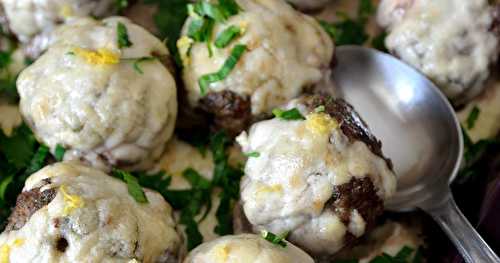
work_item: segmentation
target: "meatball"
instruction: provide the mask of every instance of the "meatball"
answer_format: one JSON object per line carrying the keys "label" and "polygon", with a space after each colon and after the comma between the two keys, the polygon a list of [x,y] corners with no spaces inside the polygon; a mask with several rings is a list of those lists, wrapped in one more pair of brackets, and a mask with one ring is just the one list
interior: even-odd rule
{"label": "meatball", "polygon": [[[189,37],[189,29],[193,21],[197,19],[194,13],[186,22],[178,44],[184,64],[183,77],[189,103],[193,107],[215,115],[216,123],[221,128],[238,133],[256,117],[270,114],[272,109],[296,97],[306,89],[316,85],[328,70],[333,54],[334,46],[328,35],[314,19],[295,10],[283,0],[236,0],[241,9],[237,15],[229,17],[226,23],[215,23],[211,39],[215,39],[230,26],[237,26],[241,34],[226,47],[222,48],[212,47],[212,57],[206,43],[196,42]],[[202,76],[219,71],[237,45],[246,45],[246,49],[228,75],[220,81],[210,83],[205,94],[200,89],[199,81]]]}
{"label": "meatball", "polygon": [[247,263],[255,262],[264,263],[314,263],[313,259],[304,252],[290,243],[287,242],[285,247],[274,244],[257,235],[249,234],[226,236],[203,244],[192,250],[183,263],[213,263],[217,262],[224,263],[236,262]]}
{"label": "meatball", "polygon": [[[176,86],[173,76],[159,60],[169,54],[162,42],[146,31],[123,18],[109,18],[100,22],[88,19],[77,20],[70,24],[63,26],[55,32],[55,43],[37,60],[20,74],[17,83],[20,99],[20,108],[25,121],[29,124],[38,140],[50,147],[53,152],[59,144],[66,149],[65,160],[78,159],[89,162],[96,167],[106,170],[113,166],[131,170],[148,170],[161,155],[167,141],[172,135],[177,113]],[[119,37],[117,33],[118,24],[124,27],[130,46],[119,48],[117,42]]]}
{"label": "meatball", "polygon": [[16,35],[21,42],[28,42],[34,37],[41,33],[46,33],[53,30],[55,26],[75,17],[83,17],[88,16],[101,17],[113,13],[115,10],[115,0],[3,0],[1,3],[5,10],[8,26],[12,32]]}
{"label": "meatball", "polygon": [[250,129],[249,133],[243,132],[237,139],[244,152],[257,152],[258,157],[249,158],[245,167],[245,174],[241,183],[241,202],[243,219],[238,219],[234,227],[250,227],[252,231],[267,230],[276,233],[290,232],[288,240],[318,257],[328,257],[355,240],[372,227],[377,217],[382,214],[385,200],[394,194],[396,187],[396,178],[392,170],[392,163],[383,156],[380,143],[370,132],[366,125],[350,105],[340,99],[318,96],[307,96],[288,103],[287,108],[300,110],[304,119],[288,120],[277,118],[256,123]]}
{"label": "meatball", "polygon": [[449,98],[457,104],[462,104],[482,91],[484,84],[490,73],[490,67],[497,59],[499,52],[498,16],[495,8],[488,4],[488,0],[446,0],[442,1],[422,0],[382,0],[378,10],[378,23],[389,30],[385,43],[389,51],[416,68],[435,82]]}
{"label": "meatball", "polygon": [[174,262],[178,256],[181,240],[176,230],[176,226],[172,217],[172,209],[159,193],[144,189],[148,203],[142,204],[135,201],[128,191],[126,184],[93,168],[87,167],[75,162],[64,162],[46,167],[29,177],[23,190],[9,219],[6,230],[0,236],[0,258],[12,263],[24,262],[130,262],[134,259],[143,262]]}

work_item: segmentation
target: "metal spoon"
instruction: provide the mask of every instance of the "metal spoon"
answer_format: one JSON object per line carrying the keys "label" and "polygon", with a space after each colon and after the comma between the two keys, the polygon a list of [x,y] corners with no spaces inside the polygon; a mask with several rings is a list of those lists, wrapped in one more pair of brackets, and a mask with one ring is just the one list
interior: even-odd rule
{"label": "metal spoon", "polygon": [[449,184],[457,174],[461,163],[463,150],[463,140],[460,126],[453,109],[445,97],[431,81],[415,70],[392,56],[370,49],[357,46],[341,46],[336,51],[337,64],[332,74],[338,96],[344,98],[354,106],[378,138],[382,141],[384,153],[392,159],[398,179],[398,189],[396,194],[387,204],[388,209],[398,211],[408,211],[420,208],[431,215],[448,235],[467,262],[498,263],[500,259],[491,249],[474,229],[457,207],[450,191]]}

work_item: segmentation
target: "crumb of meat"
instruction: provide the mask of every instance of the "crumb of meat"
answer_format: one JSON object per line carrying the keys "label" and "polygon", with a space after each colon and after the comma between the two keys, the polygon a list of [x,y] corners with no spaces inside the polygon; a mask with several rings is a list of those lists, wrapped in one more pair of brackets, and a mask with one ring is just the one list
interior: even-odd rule
{"label": "crumb of meat", "polygon": [[[349,225],[352,211],[357,210],[367,225],[367,229],[372,228],[375,224],[378,217],[383,214],[384,206],[383,201],[378,196],[375,188],[369,176],[359,179],[353,178],[347,183],[338,186],[334,186],[332,198],[325,204],[325,209],[332,209],[335,213],[346,226]],[[346,237],[346,244],[352,243],[356,238],[350,232]]]}
{"label": "crumb of meat", "polygon": [[10,231],[17,230],[21,229],[29,220],[33,214],[37,211],[50,203],[54,199],[57,194],[57,188],[48,189],[41,192],[42,187],[50,183],[50,181],[44,181],[44,184],[41,186],[21,193],[18,197],[13,211],[8,220],[8,223],[6,227],[6,232]]}
{"label": "crumb of meat", "polygon": [[200,108],[204,111],[212,115],[214,119],[214,129],[224,129],[229,135],[234,136],[238,135],[242,131],[251,123],[252,118],[251,107],[251,103],[249,97],[243,97],[229,90],[225,90],[220,92],[211,92],[201,99],[200,100]]}
{"label": "crumb of meat", "polygon": [[376,155],[384,159],[391,170],[393,168],[391,160],[383,156],[382,149],[382,144],[370,131],[367,125],[351,105],[342,99],[337,99],[327,96],[320,96],[317,95],[313,96],[305,96],[303,99],[305,105],[309,111],[314,111],[314,109],[320,106],[325,106],[325,112],[337,120],[343,133],[348,137],[350,141],[361,141],[366,144],[369,149]]}

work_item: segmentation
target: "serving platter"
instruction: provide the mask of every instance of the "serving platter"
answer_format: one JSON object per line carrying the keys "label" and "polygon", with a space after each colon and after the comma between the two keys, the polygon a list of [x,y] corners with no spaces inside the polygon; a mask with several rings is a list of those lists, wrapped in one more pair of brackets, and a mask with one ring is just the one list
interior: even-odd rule
{"label": "serving platter", "polygon": [[[494,219],[499,217],[496,201],[499,195],[500,149],[496,140],[500,132],[500,83],[497,70],[493,69],[484,91],[473,99],[455,108],[458,116],[462,123],[467,147],[465,161],[461,172],[453,184],[454,195],[460,208],[496,252],[500,249],[500,237]],[[450,242],[425,213],[418,211],[399,213],[387,211],[377,221],[377,225],[357,242],[341,250],[330,262],[347,262],[371,262],[382,257],[386,253],[392,257],[401,252],[410,253],[412,258],[423,256],[423,262],[460,262],[460,258]],[[194,128],[192,134],[185,132],[182,118],[177,120],[179,127],[174,136],[168,143],[163,153],[152,170],[155,173],[163,170],[168,177],[161,177],[157,182],[165,183],[169,191],[184,191],[194,196],[192,181],[186,179],[186,169],[190,168],[207,181],[213,181],[218,169],[222,166],[229,170],[241,168],[249,158],[232,139],[221,138],[207,130],[200,132]],[[203,208],[192,216],[201,237],[193,237],[191,232],[193,225],[181,222],[185,206],[178,206],[171,204],[174,208],[174,217],[179,223],[179,231],[183,237],[183,246],[190,249],[202,241],[209,242],[234,231],[228,225],[227,216],[230,212],[222,213],[221,198],[227,189],[218,187],[202,194]],[[333,25],[347,21],[357,23],[360,12],[359,2],[366,5],[366,1],[337,0],[329,3],[323,8],[305,11],[310,15]],[[370,10],[370,16],[361,24],[361,31],[354,31],[360,28],[343,27],[342,30],[355,30],[345,33],[348,37],[339,41],[355,42],[342,44],[355,44],[380,48],[380,39],[385,31],[376,24],[375,10]],[[15,128],[23,123],[17,104],[7,99],[0,101],[0,123],[3,131],[7,137],[15,135]],[[122,13],[136,23],[153,32],[158,33],[157,24],[150,19],[158,12],[153,6],[136,3],[124,9]],[[2,191],[14,191],[11,183],[6,183],[7,173],[0,173],[0,197],[2,204],[8,201],[12,204],[14,192],[6,193]],[[23,55],[17,51],[13,55],[13,62],[9,69],[18,73],[24,66]],[[0,211],[1,225],[5,224],[5,215],[8,211]],[[0,152],[5,146],[0,139]],[[372,3],[375,8],[380,2],[375,0]],[[183,102],[179,102],[179,107],[183,107]]]}

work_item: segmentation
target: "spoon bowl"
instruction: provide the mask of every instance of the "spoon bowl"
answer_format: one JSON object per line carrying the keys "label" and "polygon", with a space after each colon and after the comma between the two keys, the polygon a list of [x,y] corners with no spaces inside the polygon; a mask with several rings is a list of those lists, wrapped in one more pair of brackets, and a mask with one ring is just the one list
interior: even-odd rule
{"label": "spoon bowl", "polygon": [[500,260],[482,239],[458,209],[451,195],[449,185],[458,173],[463,156],[463,139],[459,122],[451,105],[435,85],[419,72],[392,56],[370,49],[357,46],[341,46],[336,51],[336,65],[332,74],[336,96],[343,98],[353,105],[367,123],[374,135],[382,141],[382,149],[385,155],[392,159],[398,179],[397,193],[385,204],[389,210],[400,211],[410,211],[419,208],[431,214],[455,244],[467,262],[500,262]]}

